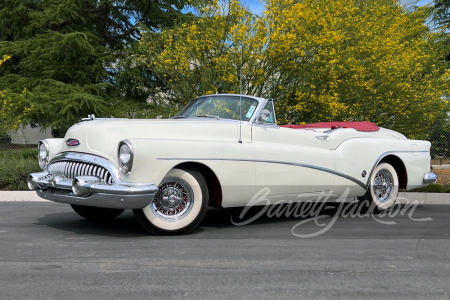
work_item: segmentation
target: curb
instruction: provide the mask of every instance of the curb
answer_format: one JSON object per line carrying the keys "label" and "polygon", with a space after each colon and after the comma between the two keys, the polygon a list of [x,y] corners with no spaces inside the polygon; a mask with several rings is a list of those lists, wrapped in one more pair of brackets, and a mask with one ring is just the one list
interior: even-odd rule
{"label": "curb", "polygon": [[421,204],[450,204],[450,193],[428,193],[408,192],[400,192],[398,201],[403,204],[406,203],[411,203],[416,200]]}
{"label": "curb", "polygon": [[450,165],[449,164],[446,164],[442,165],[431,165],[431,169],[433,170],[437,170],[450,169]]}
{"label": "curb", "polygon": [[[400,192],[398,202],[403,204],[407,203],[411,203],[416,200],[421,204],[450,204],[450,193],[428,193],[406,192]],[[38,197],[35,191],[0,191],[0,202],[46,202],[50,201]],[[352,201],[354,199],[348,199]]]}
{"label": "curb", "polygon": [[12,202],[16,201],[20,201],[25,202],[23,201],[30,202],[47,202],[50,200],[46,200],[41,198],[37,195],[35,191],[0,191],[0,201]]}

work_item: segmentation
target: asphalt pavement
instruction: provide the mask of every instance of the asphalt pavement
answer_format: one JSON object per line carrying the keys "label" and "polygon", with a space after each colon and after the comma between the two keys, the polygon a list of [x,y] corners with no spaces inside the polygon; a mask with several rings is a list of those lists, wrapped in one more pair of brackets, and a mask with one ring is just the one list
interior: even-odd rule
{"label": "asphalt pavement", "polygon": [[242,219],[238,218],[243,209],[209,209],[206,217],[199,227],[189,235],[158,237],[147,234],[135,220],[131,211],[127,211],[113,221],[100,223],[85,220],[74,213],[68,205],[46,202],[0,202],[0,299],[270,299],[450,299],[450,205],[421,205],[381,217],[351,215],[351,208],[343,210],[336,204],[323,208],[319,214],[312,216],[268,217],[267,213],[245,226],[232,225],[250,219],[261,212],[260,208],[253,209]]}

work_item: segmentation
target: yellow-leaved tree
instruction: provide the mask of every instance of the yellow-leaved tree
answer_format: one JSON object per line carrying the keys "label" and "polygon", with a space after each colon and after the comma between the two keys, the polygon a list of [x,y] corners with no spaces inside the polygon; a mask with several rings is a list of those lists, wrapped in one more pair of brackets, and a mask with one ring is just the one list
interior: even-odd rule
{"label": "yellow-leaved tree", "polygon": [[277,99],[278,118],[281,122],[304,123],[308,122],[369,120],[379,125],[397,130],[412,137],[423,137],[433,122],[449,109],[445,96],[448,92],[447,66],[442,59],[448,51],[440,33],[429,29],[425,24],[430,12],[427,8],[406,6],[397,0],[382,0],[370,2],[363,0],[267,0],[265,12],[260,16],[251,14],[240,2],[232,0],[227,2],[212,1],[196,8],[199,19],[159,33],[143,33],[140,45],[142,52],[137,61],[150,69],[166,83],[166,88],[158,90],[148,87],[155,100],[168,99],[177,105],[184,104],[192,97],[210,93],[239,93],[241,68],[243,75],[243,93]]}
{"label": "yellow-leaved tree", "polygon": [[265,64],[265,45],[260,40],[266,38],[260,34],[265,34],[264,30],[258,30],[259,18],[248,11],[237,1],[226,2],[213,1],[200,4],[194,8],[199,19],[158,33],[144,31],[140,43],[141,55],[137,57],[137,61],[153,71],[156,76],[165,83],[166,87],[141,87],[149,90],[154,101],[169,101],[173,104],[185,104],[194,97],[207,94],[218,93],[238,93],[240,89],[240,69],[245,74],[244,91],[250,93],[262,83],[258,80],[264,77]]}
{"label": "yellow-leaved tree", "polygon": [[[27,92],[25,89],[21,95],[22,102],[13,101],[8,95],[8,92],[5,90],[0,90],[0,138],[8,138],[7,133],[12,130],[16,130],[23,124],[28,124],[30,120],[26,118],[28,118],[29,114],[33,107],[29,101],[27,101],[26,96]],[[11,58],[10,56],[5,56],[2,58],[0,58],[0,68],[3,63]]]}

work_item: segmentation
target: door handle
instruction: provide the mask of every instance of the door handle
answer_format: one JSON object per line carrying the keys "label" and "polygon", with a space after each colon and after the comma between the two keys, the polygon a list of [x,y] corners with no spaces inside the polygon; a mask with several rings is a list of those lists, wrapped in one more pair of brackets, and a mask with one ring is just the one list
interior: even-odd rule
{"label": "door handle", "polygon": [[317,139],[326,140],[328,137],[328,135],[317,135],[316,137]]}

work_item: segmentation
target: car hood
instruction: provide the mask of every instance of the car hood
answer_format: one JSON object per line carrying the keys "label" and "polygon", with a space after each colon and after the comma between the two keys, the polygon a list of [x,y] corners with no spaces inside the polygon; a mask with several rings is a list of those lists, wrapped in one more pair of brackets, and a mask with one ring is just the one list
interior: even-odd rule
{"label": "car hood", "polygon": [[73,126],[67,131],[64,140],[73,139],[78,140],[80,144],[76,147],[68,147],[64,141],[61,152],[80,152],[89,153],[107,158],[115,157],[119,141],[126,139],[153,139],[158,140],[177,139],[205,141],[203,140],[215,141],[237,140],[238,130],[238,121],[227,120],[197,119],[167,119],[143,120],[135,119],[131,120],[125,119],[97,119],[97,120],[80,123]]}

